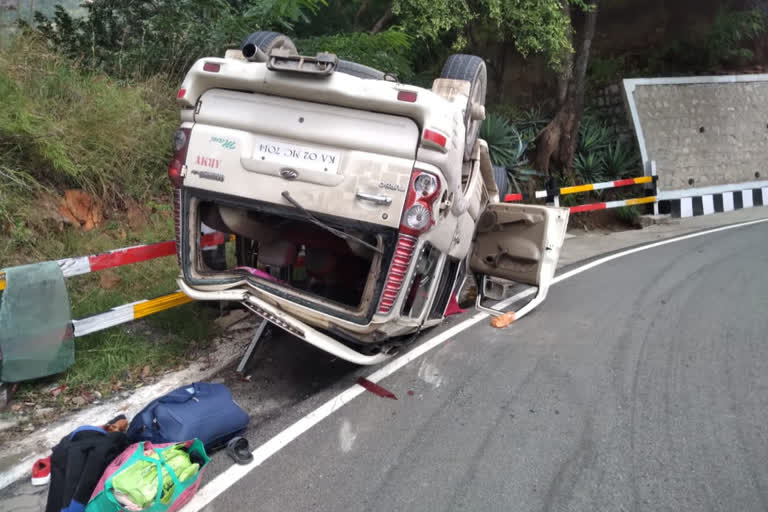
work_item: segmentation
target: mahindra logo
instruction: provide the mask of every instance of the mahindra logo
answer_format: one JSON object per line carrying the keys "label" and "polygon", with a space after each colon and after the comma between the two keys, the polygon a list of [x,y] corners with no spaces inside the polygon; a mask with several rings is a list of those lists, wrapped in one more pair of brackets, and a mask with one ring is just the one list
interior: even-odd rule
{"label": "mahindra logo", "polygon": [[290,168],[282,168],[280,171],[281,178],[282,177],[287,180],[294,180],[298,177],[299,173],[294,169]]}
{"label": "mahindra logo", "polygon": [[383,189],[391,190],[392,191],[405,192],[405,187],[401,185],[393,183],[381,182],[380,182],[378,186]]}

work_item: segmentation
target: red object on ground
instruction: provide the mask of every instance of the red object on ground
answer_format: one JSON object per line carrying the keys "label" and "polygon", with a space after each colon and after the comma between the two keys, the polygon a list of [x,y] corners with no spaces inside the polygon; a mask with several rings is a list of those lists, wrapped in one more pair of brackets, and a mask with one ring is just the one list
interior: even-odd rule
{"label": "red object on ground", "polygon": [[40,486],[48,484],[50,477],[51,468],[50,457],[45,457],[47,458],[37,460],[33,465],[31,482],[33,486]]}
{"label": "red object on ground", "polygon": [[367,390],[381,397],[397,400],[397,397],[393,393],[386,389],[378,385],[363,377],[359,377],[357,380],[357,384],[358,384]]}
{"label": "red object on ground", "polygon": [[452,294],[451,299],[450,299],[445,311],[445,315],[446,317],[466,312],[466,310],[459,307],[456,294]]}
{"label": "red object on ground", "polygon": [[49,391],[52,396],[55,397],[67,389],[67,385],[61,385],[49,390]]}

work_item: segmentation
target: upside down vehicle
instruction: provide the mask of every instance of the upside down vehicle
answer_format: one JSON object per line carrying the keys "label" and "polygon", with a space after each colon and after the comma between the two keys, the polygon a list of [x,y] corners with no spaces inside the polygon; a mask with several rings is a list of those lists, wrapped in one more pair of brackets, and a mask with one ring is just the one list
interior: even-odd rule
{"label": "upside down vehicle", "polygon": [[[357,364],[375,364],[391,356],[407,337],[443,322],[446,310],[470,273],[481,279],[490,276],[539,287],[536,296],[517,313],[519,317],[544,299],[556,268],[568,218],[567,209],[501,203],[499,189],[508,185],[493,171],[486,143],[477,136],[485,115],[486,71],[483,59],[469,55],[451,55],[430,90],[401,83],[386,73],[327,54],[300,57],[289,37],[273,32],[253,32],[238,50],[228,50],[224,57],[201,58],[191,67],[178,93],[182,122],[174,137],[174,153],[169,170],[173,191],[181,289],[196,300],[234,301],[295,336],[338,357]],[[235,237],[234,250],[214,266],[204,256],[205,232],[216,231]]]}

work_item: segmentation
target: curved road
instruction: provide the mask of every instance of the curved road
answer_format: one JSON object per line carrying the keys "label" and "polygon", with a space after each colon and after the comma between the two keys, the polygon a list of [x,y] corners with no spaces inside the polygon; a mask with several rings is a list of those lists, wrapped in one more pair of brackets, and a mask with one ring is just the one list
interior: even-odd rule
{"label": "curved road", "polygon": [[506,330],[493,330],[486,319],[379,383],[399,397],[394,401],[365,392],[240,479],[204,509],[211,511],[435,511],[446,510],[495,511],[768,510],[768,224],[760,224],[696,238],[634,254],[585,272],[554,286],[547,301],[537,311]]}

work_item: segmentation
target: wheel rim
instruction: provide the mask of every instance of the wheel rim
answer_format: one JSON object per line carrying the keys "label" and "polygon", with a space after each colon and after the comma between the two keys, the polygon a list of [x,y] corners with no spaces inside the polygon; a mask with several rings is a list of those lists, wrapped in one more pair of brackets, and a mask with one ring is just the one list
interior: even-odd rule
{"label": "wheel rim", "polygon": [[466,147],[465,152],[468,156],[472,152],[474,143],[478,136],[482,120],[472,120],[472,108],[473,104],[485,104],[485,80],[477,80],[469,98],[465,115],[465,126],[467,126],[467,131],[465,143]]}

